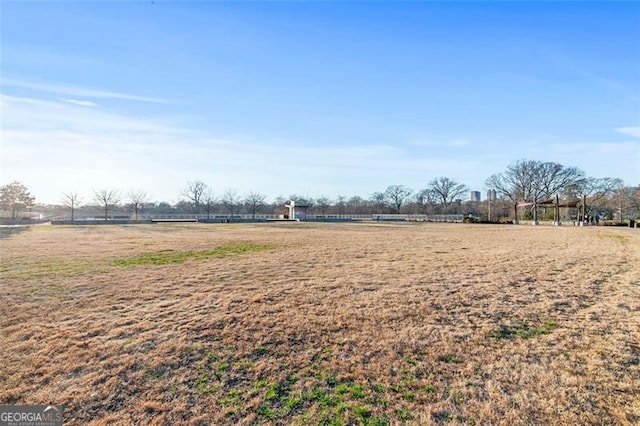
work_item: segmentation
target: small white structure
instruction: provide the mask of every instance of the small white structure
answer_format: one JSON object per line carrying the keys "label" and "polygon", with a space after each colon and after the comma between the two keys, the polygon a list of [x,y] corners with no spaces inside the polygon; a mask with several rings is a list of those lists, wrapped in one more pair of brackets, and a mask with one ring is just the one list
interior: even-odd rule
{"label": "small white structure", "polygon": [[289,213],[288,218],[290,220],[295,220],[295,202],[292,200],[290,200],[286,205],[285,203],[285,207],[289,209]]}

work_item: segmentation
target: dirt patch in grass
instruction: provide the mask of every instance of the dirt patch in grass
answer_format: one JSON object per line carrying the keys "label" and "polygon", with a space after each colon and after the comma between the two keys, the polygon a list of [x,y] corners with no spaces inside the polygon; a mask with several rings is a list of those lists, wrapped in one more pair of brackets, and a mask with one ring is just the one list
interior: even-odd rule
{"label": "dirt patch in grass", "polygon": [[632,424],[640,422],[640,234],[625,229],[427,224],[279,224],[234,226],[230,225],[168,225],[93,227],[43,227],[3,237],[0,246],[0,403],[65,404],[66,424],[594,424]]}

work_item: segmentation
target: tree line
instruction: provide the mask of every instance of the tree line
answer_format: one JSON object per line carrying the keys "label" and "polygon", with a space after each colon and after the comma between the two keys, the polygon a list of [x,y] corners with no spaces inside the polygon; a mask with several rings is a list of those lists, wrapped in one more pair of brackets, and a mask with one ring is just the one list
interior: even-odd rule
{"label": "tree line", "polygon": [[[324,196],[315,198],[298,194],[285,197],[280,196],[268,203],[266,195],[252,191],[242,195],[233,189],[225,189],[220,196],[216,196],[212,187],[201,181],[188,182],[180,194],[181,200],[174,204],[151,201],[150,193],[140,189],[125,191],[114,189],[97,189],[86,198],[75,192],[66,192],[61,195],[61,204],[49,209],[64,208],[74,221],[78,212],[100,211],[105,220],[115,212],[125,212],[138,219],[139,214],[179,214],[190,213],[211,216],[217,214],[235,215],[240,214],[258,215],[263,213],[272,214],[280,211],[287,200],[294,200],[303,214],[372,214],[397,213],[420,214],[469,214],[494,220],[505,218],[539,219],[540,214],[547,219],[548,213],[543,207],[551,199],[567,201],[576,200],[580,206],[573,213],[579,220],[598,214],[604,218],[617,219],[640,217],[640,186],[626,186],[621,179],[606,177],[590,177],[577,167],[568,167],[557,163],[532,160],[518,160],[507,167],[503,172],[489,176],[485,185],[496,193],[496,199],[479,203],[470,199],[468,186],[444,175],[430,180],[424,188],[416,191],[401,184],[389,185],[385,190],[372,193],[366,198],[359,196],[337,196],[334,200]],[[35,199],[21,182],[13,182],[0,188],[0,207],[14,218],[34,207]],[[518,210],[518,205],[527,205],[525,209]],[[494,213],[489,217],[488,208]]]}

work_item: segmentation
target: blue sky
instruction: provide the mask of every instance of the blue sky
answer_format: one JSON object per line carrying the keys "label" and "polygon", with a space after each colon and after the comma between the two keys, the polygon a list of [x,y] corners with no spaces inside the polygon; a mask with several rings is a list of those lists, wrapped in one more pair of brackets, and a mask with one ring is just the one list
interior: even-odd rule
{"label": "blue sky", "polygon": [[208,2],[164,1],[114,2],[1,2],[1,93],[2,97],[1,184],[16,180],[25,183],[40,202],[58,203],[63,192],[79,191],[89,201],[93,189],[145,189],[156,200],[177,201],[187,182],[201,179],[219,196],[227,189],[262,192],[272,199],[279,195],[367,196],[392,184],[402,184],[419,191],[433,178],[445,175],[484,192],[486,178],[519,158],[553,161],[583,169],[588,175],[618,177],[630,185],[640,185],[640,2]]}

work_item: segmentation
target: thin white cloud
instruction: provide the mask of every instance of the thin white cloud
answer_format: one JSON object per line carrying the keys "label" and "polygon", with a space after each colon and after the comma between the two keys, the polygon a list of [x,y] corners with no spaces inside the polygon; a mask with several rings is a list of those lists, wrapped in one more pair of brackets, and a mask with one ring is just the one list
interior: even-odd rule
{"label": "thin white cloud", "polygon": [[85,107],[96,107],[98,104],[94,102],[82,100],[70,99],[66,99],[62,98],[61,101],[72,104]]}
{"label": "thin white cloud", "polygon": [[549,147],[553,152],[562,153],[581,153],[585,152],[600,153],[635,153],[639,148],[639,144],[636,142],[628,141],[626,142],[596,142],[578,143],[556,144],[549,145]]}
{"label": "thin white cloud", "polygon": [[116,99],[134,101],[156,103],[165,103],[168,102],[164,99],[133,94],[100,90],[91,88],[85,88],[62,84],[51,84],[28,81],[20,79],[4,78],[2,81],[2,85],[10,87],[17,87],[46,92],[71,96],[94,98]]}
{"label": "thin white cloud", "polygon": [[456,138],[447,140],[431,139],[423,138],[411,141],[410,144],[414,146],[429,147],[455,148],[461,148],[469,146],[470,142],[466,139],[460,138]]}
{"label": "thin white cloud", "polygon": [[[462,157],[432,150],[420,150],[410,145],[404,147],[381,144],[310,146],[292,141],[277,141],[260,138],[240,138],[224,139],[189,128],[172,117],[142,118],[96,107],[80,108],[73,103],[0,95],[3,117],[0,139],[2,143],[1,180],[20,180],[29,187],[40,202],[59,202],[61,192],[75,190],[90,198],[92,189],[107,187],[117,189],[144,188],[160,200],[175,202],[187,181],[201,180],[211,186],[218,195],[228,188],[236,188],[239,192],[258,191],[271,197],[296,193],[312,196],[358,195],[365,197],[376,191],[382,191],[390,184],[402,184],[417,190],[424,188],[430,179],[437,176],[448,176],[479,190],[485,178],[492,172],[491,163],[503,166],[521,155],[510,150],[503,160],[475,155]],[[610,165],[615,162],[620,176],[637,180],[640,142],[605,142],[583,144],[556,145],[553,150],[545,145],[545,152],[553,156],[553,160],[569,165],[597,164],[586,173],[598,176],[611,175]]]}
{"label": "thin white cloud", "polygon": [[255,190],[270,195],[299,193],[311,196],[344,194],[366,196],[393,183],[401,183],[418,189],[425,186],[428,176],[454,173],[474,168],[468,161],[460,161],[416,158],[410,150],[384,145],[332,146],[305,146],[294,142],[254,141],[221,139],[177,125],[166,125],[167,119],[142,119],[98,108],[77,108],[75,104],[4,95],[0,99],[3,105],[4,121],[0,137],[3,142],[2,170],[5,177],[23,181],[42,202],[57,202],[60,193],[71,189],[90,194],[91,188],[110,187],[125,189],[133,186],[144,188],[163,200],[174,201],[187,181],[199,179],[211,185],[218,193],[231,186],[242,192]]}
{"label": "thin white cloud", "polygon": [[629,136],[640,138],[640,127],[622,127],[614,129],[614,130],[619,133]]}

